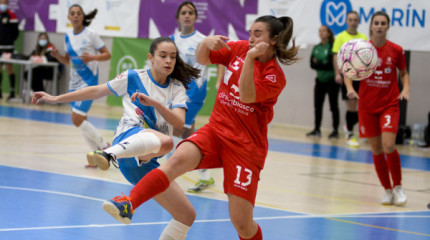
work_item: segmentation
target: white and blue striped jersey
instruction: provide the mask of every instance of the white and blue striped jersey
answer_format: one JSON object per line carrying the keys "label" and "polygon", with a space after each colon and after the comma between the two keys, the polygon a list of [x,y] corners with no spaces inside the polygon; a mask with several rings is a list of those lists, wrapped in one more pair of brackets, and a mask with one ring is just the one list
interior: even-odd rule
{"label": "white and blue striped jersey", "polygon": [[[159,112],[152,107],[141,105],[138,100],[131,102],[131,95],[136,92],[144,93],[159,102],[171,109],[178,107],[187,108],[186,103],[187,97],[185,88],[181,82],[175,79],[169,78],[165,85],[161,85],[154,80],[150,73],[150,70],[139,69],[134,71],[130,69],[122,73],[112,80],[107,83],[109,89],[117,96],[122,96],[122,102],[124,109],[124,113],[115,132],[115,138],[124,132],[133,127],[151,128],[159,131],[169,136],[173,136],[173,126],[167,122]],[[144,113],[144,119],[136,113],[136,108],[139,107]]]}
{"label": "white and blue striped jersey", "polygon": [[93,86],[98,84],[98,61],[92,61],[87,63],[83,63],[79,58],[83,53],[87,53],[91,55],[96,55],[96,53],[106,45],[104,43],[95,31],[87,27],[85,27],[82,31],[76,34],[72,31],[67,33],[65,36],[65,50],[70,58],[71,66],[70,71],[70,75],[69,90],[75,90],[80,89],[89,86]]}
{"label": "white and blue striped jersey", "polygon": [[196,52],[197,48],[200,43],[206,36],[199,32],[200,31],[195,30],[191,35],[184,36],[179,32],[169,37],[175,42],[175,43],[179,51],[180,56],[184,62],[193,67],[201,70],[200,78],[194,80],[188,85],[187,95],[189,99],[188,102],[199,103],[203,103],[206,97],[207,87],[207,66],[199,64],[196,60]]}

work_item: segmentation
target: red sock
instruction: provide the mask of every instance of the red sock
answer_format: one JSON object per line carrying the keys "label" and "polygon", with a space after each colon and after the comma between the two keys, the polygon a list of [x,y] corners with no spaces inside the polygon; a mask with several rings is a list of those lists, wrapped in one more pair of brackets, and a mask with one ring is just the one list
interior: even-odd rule
{"label": "red sock", "polygon": [[169,186],[169,181],[165,173],[158,169],[154,169],[148,173],[135,185],[131,191],[129,196],[133,209],[137,208],[143,203],[160,193],[166,190]]}
{"label": "red sock", "polygon": [[400,155],[399,155],[397,150],[396,150],[389,154],[386,154],[387,158],[387,161],[393,183],[393,186],[401,185],[402,175],[401,170],[401,166]]}
{"label": "red sock", "polygon": [[387,163],[385,159],[385,155],[383,153],[379,155],[374,155],[373,153],[373,158],[376,171],[381,184],[386,189],[392,189],[389,175],[389,171]]}
{"label": "red sock", "polygon": [[259,225],[257,225],[258,227],[257,233],[251,238],[249,239],[245,239],[239,236],[240,240],[261,240],[263,239],[262,232],[262,231]]}

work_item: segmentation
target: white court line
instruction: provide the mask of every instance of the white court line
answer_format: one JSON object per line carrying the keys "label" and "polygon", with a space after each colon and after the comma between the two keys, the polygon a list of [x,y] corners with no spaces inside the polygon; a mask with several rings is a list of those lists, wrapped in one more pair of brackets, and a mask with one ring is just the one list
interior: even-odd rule
{"label": "white court line", "polygon": [[36,192],[40,192],[54,194],[68,196],[79,198],[103,202],[107,200],[104,199],[101,199],[97,198],[89,197],[77,194],[66,193],[62,192],[53,191],[36,189],[28,188],[14,187],[4,186],[0,186],[0,188],[7,189],[19,190]]}
{"label": "white court line", "polygon": [[[376,213],[371,213],[371,215],[353,214],[350,215],[346,214],[336,214],[314,215],[291,215],[285,216],[263,217],[255,217],[254,220],[266,220],[289,219],[301,219],[324,218],[430,218],[430,216],[426,215],[390,215],[386,213],[379,215]],[[56,226],[40,227],[18,228],[10,228],[0,229],[0,232],[13,231],[41,230],[60,229],[85,228],[108,227],[120,227],[131,226],[154,225],[164,225],[169,223],[167,220],[162,222],[133,223],[128,225],[122,224],[106,224],[102,225],[98,224],[83,225],[67,226]],[[73,194],[55,191],[25,188],[18,187],[0,186],[0,188],[18,190],[38,192],[48,193],[85,199],[103,202],[106,201],[103,199],[89,197],[77,194]],[[204,220],[197,220],[193,223],[223,222],[230,222],[230,219],[208,219]]]}
{"label": "white court line", "polygon": [[[161,225],[165,225],[169,223],[169,221],[164,221],[160,222],[133,223],[128,225],[124,224],[92,224],[86,225],[64,226],[56,226],[40,227],[18,228],[10,228],[0,229],[0,232],[15,231],[43,230],[60,229],[88,228],[109,227],[119,227],[134,226]],[[258,217],[253,220],[265,220],[288,219],[299,219],[328,218],[326,217],[332,218],[339,217],[339,215],[308,215],[304,216],[300,215],[298,216],[286,216],[264,217]],[[383,218],[430,218],[430,216],[420,215],[415,216],[401,215],[395,216],[381,216]],[[230,219],[207,219],[205,220],[197,220],[193,223],[200,223],[223,222],[230,222]],[[342,218],[376,218],[380,216],[362,216],[358,215],[354,216],[354,215],[349,216],[341,215]]]}

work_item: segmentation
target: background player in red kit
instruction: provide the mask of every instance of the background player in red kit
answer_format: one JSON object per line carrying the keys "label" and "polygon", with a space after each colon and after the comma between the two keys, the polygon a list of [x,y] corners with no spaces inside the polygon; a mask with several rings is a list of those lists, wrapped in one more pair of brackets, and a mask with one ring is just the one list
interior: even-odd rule
{"label": "background player in red kit", "polygon": [[[376,48],[378,55],[378,66],[373,75],[361,82],[358,96],[352,86],[352,81],[346,79],[345,83],[348,89],[348,97],[353,98],[358,98],[358,108],[360,137],[368,138],[373,155],[374,162],[377,174],[382,185],[386,191],[381,203],[385,205],[402,205],[406,204],[407,200],[401,185],[401,177],[402,179],[400,157],[395,146],[395,141],[398,128],[399,118],[399,99],[409,100],[410,90],[410,79],[406,67],[405,55],[402,47],[390,41],[386,38],[390,23],[390,18],[385,12],[379,11],[372,16],[370,26],[370,32],[371,42]],[[397,70],[398,68],[403,88],[400,94],[397,78]],[[390,173],[391,173],[392,184],[390,180]]]}
{"label": "background player in red kit", "polygon": [[262,239],[261,229],[253,219],[253,211],[260,172],[263,167],[268,150],[267,126],[273,117],[273,107],[286,84],[285,74],[276,60],[284,64],[291,64],[295,62],[298,49],[293,42],[291,47],[287,48],[292,37],[293,27],[293,20],[288,17],[277,18],[272,16],[262,16],[255,20],[250,29],[249,41],[223,42],[229,38],[222,36],[211,36],[204,39],[197,49],[196,58],[198,62],[205,65],[212,64],[221,64],[227,67],[225,76],[218,92],[214,108],[208,123],[187,139],[181,142],[172,157],[158,169],[154,169],[143,178],[132,190],[129,197],[120,201],[113,199],[105,203],[116,206],[118,210],[110,214],[116,218],[132,218],[124,210],[133,210],[149,199],[166,190],[171,182],[185,172],[203,168],[224,168],[224,190],[229,200],[229,211],[231,220],[239,235],[240,239]]}

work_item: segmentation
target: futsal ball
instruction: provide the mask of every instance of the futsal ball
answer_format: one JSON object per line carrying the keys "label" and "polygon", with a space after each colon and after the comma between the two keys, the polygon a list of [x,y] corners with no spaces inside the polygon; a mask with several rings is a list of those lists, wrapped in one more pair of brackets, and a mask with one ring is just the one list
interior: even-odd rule
{"label": "futsal ball", "polygon": [[377,52],[373,45],[369,42],[365,40],[359,39],[354,39],[349,41],[342,45],[342,46],[337,54],[337,62],[339,70],[345,77],[354,80],[359,81],[367,78],[374,73],[377,66],[378,59]]}

